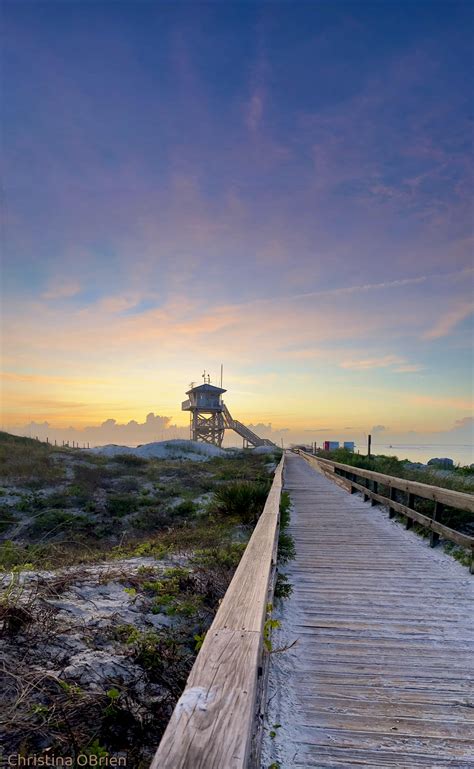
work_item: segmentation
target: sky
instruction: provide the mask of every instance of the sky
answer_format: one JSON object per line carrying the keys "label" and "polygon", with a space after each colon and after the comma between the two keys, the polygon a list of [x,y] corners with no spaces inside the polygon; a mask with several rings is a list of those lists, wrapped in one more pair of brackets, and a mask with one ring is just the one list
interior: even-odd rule
{"label": "sky", "polygon": [[190,381],[200,382],[204,368],[216,384],[223,362],[225,399],[233,416],[279,438],[357,440],[372,430],[388,439],[468,443],[472,437],[473,187],[472,4],[459,2],[168,2],[2,0],[1,147],[4,208],[2,231],[2,427],[17,432],[41,428],[60,437],[68,427],[99,442],[118,426],[128,441],[185,430],[189,416],[179,410]]}

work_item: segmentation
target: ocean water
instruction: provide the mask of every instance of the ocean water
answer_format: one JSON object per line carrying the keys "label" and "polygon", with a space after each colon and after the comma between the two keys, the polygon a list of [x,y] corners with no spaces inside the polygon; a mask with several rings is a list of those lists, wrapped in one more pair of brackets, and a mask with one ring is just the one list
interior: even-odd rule
{"label": "ocean water", "polygon": [[[455,464],[468,465],[474,463],[474,446],[467,444],[453,444],[449,445],[433,444],[386,444],[372,443],[372,452],[375,454],[382,454],[396,456],[400,459],[409,459],[410,461],[426,463],[429,459],[437,457],[447,457],[452,458]],[[356,447],[356,451],[359,449],[361,453],[366,453],[366,446],[362,447]]]}

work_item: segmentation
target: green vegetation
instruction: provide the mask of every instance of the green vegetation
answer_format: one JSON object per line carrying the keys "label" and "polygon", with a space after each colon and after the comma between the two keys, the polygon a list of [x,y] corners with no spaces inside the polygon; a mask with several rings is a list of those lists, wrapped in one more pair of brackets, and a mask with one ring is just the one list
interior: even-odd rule
{"label": "green vegetation", "polygon": [[8,529],[17,521],[17,517],[9,506],[3,505],[5,506],[0,506],[0,534],[4,531]]}
{"label": "green vegetation", "polygon": [[379,455],[369,458],[352,452],[347,449],[341,448],[329,452],[322,451],[318,452],[318,456],[355,467],[366,469],[397,477],[446,488],[458,491],[474,492],[474,468],[457,466],[443,474],[436,473],[436,465],[424,468],[412,468],[408,459],[400,460],[395,456]]}
{"label": "green vegetation", "polygon": [[[413,468],[407,460],[400,460],[396,457],[380,455],[369,458],[351,452],[343,448],[328,452],[319,452],[319,456],[357,468],[366,469],[404,479],[441,487],[466,493],[474,493],[474,469],[469,467],[462,467],[458,466],[449,471],[437,470],[436,465],[424,468]],[[472,513],[455,508],[444,506],[441,513],[436,517],[439,522],[457,531],[470,535],[474,535],[474,517]],[[419,497],[415,497],[413,506],[415,510],[430,518],[434,515],[435,505],[433,501]],[[469,565],[469,557],[462,548],[449,544],[446,551],[465,565]],[[413,526],[414,531],[424,537],[429,536],[429,532],[422,525],[415,522]],[[394,500],[406,505],[406,494],[402,491],[395,490]],[[389,488],[379,482],[379,493],[385,496],[389,496]],[[405,517],[396,515],[397,520],[403,521]]]}
{"label": "green vegetation", "polygon": [[286,574],[279,572],[277,576],[274,592],[274,597],[282,599],[288,598],[293,592],[293,588]]}
{"label": "green vegetation", "polygon": [[[237,452],[224,458],[218,457],[202,462],[167,459],[146,459],[125,454],[110,458],[64,447],[56,448],[38,441],[1,433],[0,438],[0,466],[5,477],[0,514],[0,532],[8,542],[15,527],[15,542],[0,544],[0,569],[19,568],[27,564],[32,568],[54,568],[116,557],[118,542],[123,558],[143,544],[149,552],[186,552],[224,544],[232,539],[234,529],[241,524],[248,527],[255,523],[263,508],[270,484],[268,463],[276,458],[272,455],[257,455],[251,452]],[[7,504],[3,501],[10,494],[17,495]],[[200,501],[201,495],[210,495],[211,503],[207,498]]]}
{"label": "green vegetation", "polygon": [[[107,457],[67,448],[56,448],[32,440],[0,435],[0,464],[4,478],[0,492],[0,570],[5,587],[0,602],[0,631],[10,670],[0,671],[0,707],[5,714],[2,724],[10,751],[37,753],[46,746],[58,755],[82,753],[100,758],[119,751],[126,755],[129,767],[147,767],[185,681],[265,503],[274,456],[243,452],[202,462],[167,459],[141,459],[129,454]],[[82,620],[82,605],[95,606],[96,590],[99,605],[102,594],[118,596],[118,618],[96,624],[95,618]],[[80,661],[81,648],[99,656],[100,682],[92,684]],[[123,680],[110,662],[103,665],[101,654],[117,659],[117,671],[125,670]],[[279,594],[286,595],[291,588],[283,578],[279,580]],[[63,681],[50,671],[71,666]],[[136,558],[154,559],[138,566]]]}
{"label": "green vegetation", "polygon": [[[282,492],[280,503],[280,527],[278,547],[278,561],[283,564],[294,558],[296,554],[294,542],[293,538],[287,531],[290,521],[290,514],[291,500],[289,494],[286,492]],[[280,584],[280,590],[284,587]]]}
{"label": "green vegetation", "polygon": [[280,526],[278,546],[278,567],[274,593],[275,598],[283,599],[287,598],[292,594],[293,590],[292,586],[286,574],[280,570],[280,566],[286,563],[295,557],[296,553],[293,537],[287,532],[290,522],[290,517],[291,499],[288,492],[282,492],[280,500]]}
{"label": "green vegetation", "polygon": [[470,552],[466,549],[459,546],[451,542],[447,542],[444,547],[444,551],[450,555],[454,558],[464,566],[469,567],[471,562],[471,556]]}
{"label": "green vegetation", "polygon": [[266,482],[246,481],[239,481],[229,482],[221,486],[215,491],[211,505],[211,510],[216,513],[223,516],[227,516],[248,525],[255,524],[263,510],[270,487],[271,483],[267,479]]}
{"label": "green vegetation", "polygon": [[5,432],[0,432],[0,475],[3,479],[20,484],[31,489],[40,489],[47,485],[58,483],[63,477],[63,470],[53,460],[54,449],[48,445],[32,439],[13,436]]}

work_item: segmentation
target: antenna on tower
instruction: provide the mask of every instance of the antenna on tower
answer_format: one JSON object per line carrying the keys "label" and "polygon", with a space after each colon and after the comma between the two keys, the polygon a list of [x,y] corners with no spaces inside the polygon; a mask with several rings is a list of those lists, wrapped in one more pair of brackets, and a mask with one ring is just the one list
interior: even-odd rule
{"label": "antenna on tower", "polygon": [[221,367],[220,382],[220,386],[222,390],[223,382],[223,365],[221,362]]}

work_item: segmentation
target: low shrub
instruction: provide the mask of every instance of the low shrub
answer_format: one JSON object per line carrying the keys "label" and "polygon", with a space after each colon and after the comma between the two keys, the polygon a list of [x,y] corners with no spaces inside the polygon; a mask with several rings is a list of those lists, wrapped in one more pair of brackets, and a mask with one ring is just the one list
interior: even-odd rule
{"label": "low shrub", "polygon": [[114,462],[129,468],[143,468],[148,465],[148,460],[142,457],[132,454],[123,453],[125,454],[119,454],[114,457]]}
{"label": "low shrub", "polygon": [[196,512],[197,508],[195,504],[190,500],[184,500],[172,509],[172,514],[180,517],[193,516]]}
{"label": "low shrub", "polygon": [[109,494],[107,501],[107,511],[114,517],[122,517],[137,510],[138,508],[138,501],[137,497],[131,494]]}
{"label": "low shrub", "polygon": [[138,492],[140,489],[140,484],[138,480],[134,477],[126,476],[122,478],[115,482],[114,487],[115,491],[122,493]]}
{"label": "low shrub", "polygon": [[16,566],[23,564],[28,561],[29,551],[24,547],[15,543],[10,540],[7,540],[0,544],[0,570],[9,570]]}
{"label": "low shrub", "polygon": [[268,494],[270,487],[270,482],[260,483],[249,481],[237,481],[223,485],[215,491],[210,508],[212,512],[238,519],[245,524],[255,524],[263,510]]}
{"label": "low shrub", "polygon": [[222,568],[234,568],[238,565],[246,547],[246,543],[238,543],[232,542],[220,547],[208,548],[196,550],[189,562],[193,565],[213,568],[217,567]]}
{"label": "low shrub", "polygon": [[17,520],[10,506],[5,505],[0,507],[0,533],[5,531],[13,525]]}
{"label": "low shrub", "polygon": [[280,572],[277,574],[277,578],[274,591],[274,598],[284,599],[289,597],[293,593],[293,588],[286,574]]}
{"label": "low shrub", "polygon": [[74,476],[77,483],[89,490],[94,491],[99,488],[108,488],[110,484],[110,480],[118,474],[107,466],[100,465],[96,466],[91,466],[84,464],[79,464],[74,467]]}
{"label": "low shrub", "polygon": [[95,526],[87,515],[77,515],[61,510],[50,510],[37,515],[33,520],[28,529],[28,533],[32,536],[43,535],[51,536],[61,534],[73,532],[76,534],[90,534]]}

